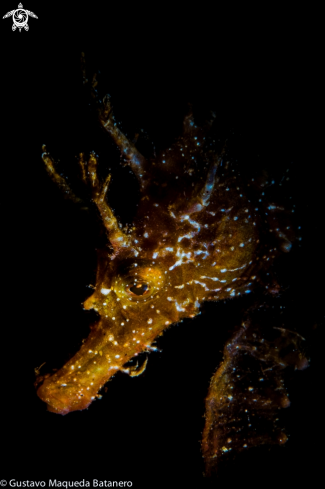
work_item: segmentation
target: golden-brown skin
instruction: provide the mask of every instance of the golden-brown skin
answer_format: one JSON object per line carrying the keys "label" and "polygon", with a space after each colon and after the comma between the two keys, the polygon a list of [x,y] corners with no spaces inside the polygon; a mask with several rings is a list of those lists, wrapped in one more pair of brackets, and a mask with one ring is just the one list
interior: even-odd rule
{"label": "golden-brown skin", "polygon": [[225,346],[223,362],[212,377],[206,403],[206,419],[202,442],[202,451],[205,458],[207,475],[211,475],[217,468],[220,458],[229,455],[231,451],[237,452],[264,444],[284,444],[288,438],[284,431],[282,421],[279,417],[279,409],[289,407],[290,403],[285,386],[284,372],[287,367],[302,370],[308,366],[308,362],[302,352],[302,343],[304,339],[295,332],[272,326],[272,319],[270,325],[256,313],[250,314],[248,319],[244,321],[239,329]]}
{"label": "golden-brown skin", "polygon": [[[283,210],[275,205],[263,202],[259,207],[246,196],[246,190],[222,152],[217,154],[214,141],[206,139],[213,122],[213,116],[204,130],[196,126],[191,112],[185,117],[183,135],[173,145],[151,160],[144,158],[114,123],[110,101],[107,96],[99,113],[101,125],[119,148],[124,159],[138,178],[141,196],[132,228],[123,231],[107,202],[106,195],[109,189],[110,175],[101,183],[97,173],[98,159],[93,153],[87,162],[80,154],[81,178],[90,187],[92,199],[100,213],[113,251],[101,250],[98,254],[97,282],[94,292],[84,303],[84,308],[96,310],[101,318],[92,328],[89,336],[80,349],[59,371],[45,378],[37,393],[51,411],[62,414],[87,408],[98,395],[99,391],[116,372],[121,370],[135,376],[137,372],[124,365],[143,351],[154,350],[153,341],[170,325],[188,317],[196,317],[204,301],[232,299],[251,292],[279,253],[291,249],[290,237],[284,227],[285,217],[280,228],[278,216]],[[241,402],[230,402],[236,395],[240,398],[243,390],[234,369],[242,370],[239,351],[251,354],[255,362],[266,361],[283,366],[300,362],[300,369],[304,364],[303,358],[295,357],[285,364],[274,352],[274,345],[267,342],[260,348],[251,345],[254,323],[239,328],[225,349],[224,361],[212,378],[206,405],[206,426],[204,431],[202,448],[208,473],[215,469],[217,457],[233,448],[240,450],[245,444],[237,429],[242,419],[238,406]],[[278,377],[268,380],[272,385],[254,401],[254,410],[269,406],[263,416],[272,426],[275,410],[288,404],[286,395],[272,396],[283,385]],[[44,149],[43,160],[52,178],[66,192],[70,192],[64,179],[56,173],[54,161]],[[250,445],[274,441],[251,436],[249,430],[246,437]],[[270,280],[264,287],[276,294],[279,287]],[[279,247],[271,246],[267,238],[270,232],[276,237]],[[276,435],[275,442],[283,443],[284,435]],[[262,329],[257,325],[256,330],[263,344]],[[285,341],[289,344],[292,338],[284,334]],[[215,327],[221,327],[216,318]]]}

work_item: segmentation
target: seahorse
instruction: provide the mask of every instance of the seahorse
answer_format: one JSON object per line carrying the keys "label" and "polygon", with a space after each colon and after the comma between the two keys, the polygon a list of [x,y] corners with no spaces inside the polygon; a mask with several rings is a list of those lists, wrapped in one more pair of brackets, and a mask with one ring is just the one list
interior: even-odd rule
{"label": "seahorse", "polygon": [[[93,151],[87,159],[82,153],[79,158],[80,176],[98,210],[107,235],[108,246],[98,251],[97,279],[93,294],[84,302],[84,309],[97,311],[100,319],[92,326],[89,336],[80,349],[61,369],[38,379],[38,395],[47,405],[49,411],[65,415],[73,411],[85,409],[97,398],[102,387],[120,370],[137,376],[145,369],[146,363],[139,369],[127,363],[141,353],[155,350],[154,340],[172,325],[196,316],[205,301],[234,300],[260,289],[272,296],[278,294],[280,288],[272,274],[272,265],[279,255],[289,252],[295,239],[289,210],[269,201],[266,196],[268,182],[246,184],[235,165],[227,157],[227,147],[218,150],[214,130],[215,112],[202,128],[196,125],[191,105],[183,123],[183,133],[170,147],[151,157],[144,157],[119,128],[113,114],[111,100],[107,94],[98,111],[100,125],[119,149],[125,163],[136,176],[140,191],[140,198],[132,225],[122,227],[108,202],[111,174],[101,179],[98,172],[99,158]],[[254,306],[249,310],[225,347],[223,361],[212,377],[206,400],[206,419],[202,443],[202,450],[208,475],[216,471],[220,459],[230,451],[238,451],[264,443],[284,443],[287,437],[278,423],[278,409],[287,407],[290,403],[284,386],[283,371],[288,366],[303,370],[308,364],[301,346],[303,339],[297,332],[275,327],[271,320],[261,319],[261,312]],[[43,160],[50,176],[66,194],[74,198],[71,189],[57,170],[57,165],[44,145]]]}

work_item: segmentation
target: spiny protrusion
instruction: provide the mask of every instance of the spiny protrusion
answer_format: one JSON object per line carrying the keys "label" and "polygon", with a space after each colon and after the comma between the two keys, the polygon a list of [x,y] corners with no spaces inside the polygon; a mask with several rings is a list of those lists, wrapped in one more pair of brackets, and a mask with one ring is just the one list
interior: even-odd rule
{"label": "spiny protrusion", "polygon": [[[129,246],[129,238],[120,228],[117,220],[113,212],[107,203],[105,199],[111,177],[110,173],[103,184],[100,183],[97,172],[98,161],[94,151],[86,162],[82,152],[79,157],[79,165],[81,169],[81,178],[85,184],[90,184],[92,193],[92,198],[100,213],[110,241],[115,251],[123,247]],[[45,145],[42,146],[43,152],[42,157],[46,168],[52,180],[58,185],[65,195],[76,203],[83,203],[82,199],[76,197],[65,180],[66,179],[57,173],[55,162],[47,151]]]}
{"label": "spiny protrusion", "polygon": [[[92,198],[98,209],[101,215],[103,222],[108,234],[108,237],[115,251],[122,247],[126,247],[129,246],[129,237],[120,229],[119,224],[112,210],[106,202],[106,196],[111,178],[110,174],[106,177],[105,181],[102,185],[98,178],[97,168],[98,166],[98,159],[93,151],[90,155],[87,166],[88,171],[86,176],[92,188]],[[80,161],[83,167],[83,155]]]}
{"label": "spiny protrusion", "polygon": [[145,158],[127,138],[117,126],[114,119],[109,95],[106,95],[103,100],[103,107],[100,113],[100,121],[103,127],[108,133],[120,150],[122,156],[127,160],[127,164],[129,165],[136,176],[140,184],[141,190],[144,190],[149,180],[146,174],[145,166],[147,162]]}
{"label": "spiny protrusion", "polygon": [[56,183],[63,193],[65,197],[70,199],[74,202],[78,204],[83,203],[82,199],[81,199],[75,195],[67,183],[64,177],[59,174],[56,169],[56,163],[47,151],[46,145],[42,145],[42,151],[43,149],[42,158],[46,169],[52,180]]}
{"label": "spiny protrusion", "polygon": [[138,363],[138,361],[134,367],[130,367],[127,369],[127,373],[128,373],[130,377],[135,377],[139,376],[145,371],[148,361],[148,357],[146,357],[143,364],[139,367]]}

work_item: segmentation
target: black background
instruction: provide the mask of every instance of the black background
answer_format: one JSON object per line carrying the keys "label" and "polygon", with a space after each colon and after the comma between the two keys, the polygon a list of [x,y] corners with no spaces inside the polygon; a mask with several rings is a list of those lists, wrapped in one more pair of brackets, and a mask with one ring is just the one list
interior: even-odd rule
{"label": "black background", "polygon": [[[306,31],[307,19],[301,14],[239,11],[227,12],[186,7],[180,14],[155,3],[148,7],[92,3],[85,7],[77,4],[68,8],[31,1],[23,7],[35,12],[39,19],[29,19],[29,32],[11,32],[12,19],[1,20],[1,149],[2,283],[1,427],[1,478],[23,480],[85,480],[132,480],[135,487],[204,487],[213,483],[204,479],[200,443],[203,426],[204,401],[211,375],[221,359],[226,330],[239,322],[244,303],[209,304],[198,318],[173,327],[158,340],[162,353],[151,354],[146,372],[135,380],[119,373],[108,386],[107,393],[87,410],[62,417],[48,412],[34,390],[34,368],[46,361],[45,371],[58,367],[78,349],[94,317],[80,307],[95,280],[95,228],[87,214],[66,201],[48,178],[41,160],[41,146],[45,143],[61,164],[62,170],[72,181],[76,154],[93,150],[109,160],[120,203],[119,213],[126,216],[134,206],[131,178],[128,191],[123,188],[125,174],[118,169],[119,159],[98,126],[82,86],[79,55],[83,50],[91,68],[101,70],[104,89],[111,94],[116,117],[128,135],[144,128],[158,147],[165,147],[178,135],[187,101],[193,101],[199,120],[212,108],[218,113],[221,140],[234,133],[234,146],[248,168],[261,161],[279,177],[290,165],[292,192],[303,231],[302,247],[289,256],[283,278],[292,286],[283,300],[288,302],[287,326],[298,323],[307,331],[310,368],[296,374],[289,395],[292,403],[286,412],[289,440],[284,447],[261,448],[239,455],[220,470],[218,484],[271,483],[281,487],[317,483],[322,467],[323,411],[322,397],[323,373],[321,332],[323,327],[323,184],[321,176],[324,157],[315,151],[320,138],[317,64],[315,60],[316,34]],[[17,6],[7,0],[1,4],[2,15]]]}

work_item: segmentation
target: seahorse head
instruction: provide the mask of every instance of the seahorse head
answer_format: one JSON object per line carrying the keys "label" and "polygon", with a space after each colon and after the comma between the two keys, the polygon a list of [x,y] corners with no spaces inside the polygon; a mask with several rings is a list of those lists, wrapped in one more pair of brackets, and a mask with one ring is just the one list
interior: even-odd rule
{"label": "seahorse head", "polygon": [[96,157],[90,156],[87,169],[95,189],[94,200],[100,211],[113,252],[109,253],[106,249],[99,252],[96,286],[94,292],[84,303],[84,309],[93,309],[99,313],[99,321],[92,326],[89,336],[80,349],[60,370],[45,380],[38,390],[39,397],[47,403],[50,411],[63,414],[88,407],[105,383],[119,370],[132,373],[132,369],[125,364],[144,351],[154,350],[153,342],[168,326],[198,314],[203,301],[227,299],[250,293],[256,279],[256,270],[264,252],[269,260],[274,258],[275,249],[265,250],[260,239],[261,213],[248,198],[240,179],[227,160],[224,150],[217,152],[213,139],[206,137],[212,125],[212,120],[203,128],[197,127],[191,113],[185,118],[183,135],[171,146],[154,158],[144,158],[119,130],[113,120],[108,98],[100,117],[102,125],[119,147],[124,158],[138,178],[141,193],[139,203],[129,203],[137,208],[132,226],[123,229],[106,202],[105,192],[100,196],[96,171]]}

